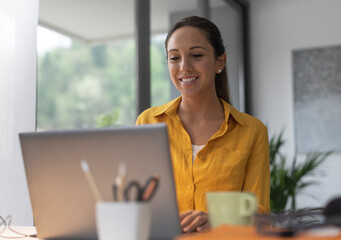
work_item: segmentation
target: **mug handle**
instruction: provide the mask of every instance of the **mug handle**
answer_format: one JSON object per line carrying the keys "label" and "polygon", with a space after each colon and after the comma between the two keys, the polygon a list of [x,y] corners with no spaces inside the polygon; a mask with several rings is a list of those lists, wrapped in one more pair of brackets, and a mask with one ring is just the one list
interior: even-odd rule
{"label": "mug handle", "polygon": [[257,200],[254,195],[250,195],[245,195],[241,196],[240,203],[240,215],[245,217],[250,216],[253,214],[257,207]]}

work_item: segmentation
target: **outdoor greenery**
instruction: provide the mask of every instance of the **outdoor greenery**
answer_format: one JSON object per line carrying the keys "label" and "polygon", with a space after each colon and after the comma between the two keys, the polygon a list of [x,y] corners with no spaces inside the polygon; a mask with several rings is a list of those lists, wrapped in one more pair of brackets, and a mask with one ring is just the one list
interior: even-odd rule
{"label": "outdoor greenery", "polygon": [[[90,47],[92,46],[73,41],[70,48],[56,48],[39,57],[38,62],[38,83],[37,126],[38,130],[63,129],[69,129],[106,126],[112,124],[134,124],[136,118],[135,105],[135,45],[133,39],[127,39],[104,45]],[[153,106],[162,104],[170,100],[170,81],[168,76],[163,35],[151,38],[151,101]]]}
{"label": "outdoor greenery", "polygon": [[320,169],[321,165],[332,152],[312,152],[307,154],[303,162],[298,163],[296,157],[293,160],[291,166],[288,166],[286,157],[280,152],[280,148],[284,145],[285,141],[283,139],[283,131],[277,136],[273,136],[270,140],[270,162],[271,176],[270,199],[271,212],[278,212],[286,209],[288,203],[291,202],[290,210],[296,210],[296,198],[298,194],[302,194],[305,189],[311,186],[317,185],[318,181],[310,181],[305,178],[307,176],[312,176],[317,175],[322,176]]}
{"label": "outdoor greenery", "polygon": [[100,128],[104,127],[108,127],[116,125],[119,118],[119,112],[114,110],[114,111],[107,113],[105,113],[101,115],[96,118],[96,126]]}

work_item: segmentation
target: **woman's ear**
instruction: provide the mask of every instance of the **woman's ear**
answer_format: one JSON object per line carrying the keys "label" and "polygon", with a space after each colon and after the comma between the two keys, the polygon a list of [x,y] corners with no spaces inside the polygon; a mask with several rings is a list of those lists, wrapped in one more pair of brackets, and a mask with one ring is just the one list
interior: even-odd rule
{"label": "woman's ear", "polygon": [[226,62],[226,53],[222,54],[221,56],[217,57],[216,66],[216,72],[219,73],[225,68]]}

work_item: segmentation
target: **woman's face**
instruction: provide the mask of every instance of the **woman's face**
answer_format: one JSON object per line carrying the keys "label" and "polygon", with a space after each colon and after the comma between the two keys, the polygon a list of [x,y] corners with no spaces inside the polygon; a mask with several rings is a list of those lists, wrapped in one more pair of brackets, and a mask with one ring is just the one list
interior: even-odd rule
{"label": "woman's face", "polygon": [[189,27],[185,26],[178,29],[173,33],[168,42],[167,51],[169,73],[173,83],[177,89],[181,92],[182,96],[203,96],[209,94],[215,94],[215,76],[219,69],[222,70],[225,65],[225,61],[226,57],[225,54],[223,56],[216,58],[214,54],[214,50],[202,32],[198,29],[194,27]]}

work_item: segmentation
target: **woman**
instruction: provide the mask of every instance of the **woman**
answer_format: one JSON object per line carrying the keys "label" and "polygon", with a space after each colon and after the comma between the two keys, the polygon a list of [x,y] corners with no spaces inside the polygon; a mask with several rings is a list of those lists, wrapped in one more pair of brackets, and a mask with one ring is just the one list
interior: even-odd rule
{"label": "woman", "polygon": [[240,112],[231,106],[228,91],[225,50],[219,29],[210,21],[200,17],[192,16],[179,21],[168,34],[165,44],[167,54],[169,73],[174,85],[181,93],[180,97],[162,106],[150,108],[143,112],[138,118],[136,124],[166,122],[168,129],[180,218],[180,224],[184,232],[203,231],[209,227],[205,198],[205,192],[210,191],[243,191],[252,192],[257,196],[259,204],[258,211],[265,213],[269,212],[270,180],[268,135],[266,127],[256,118]]}

